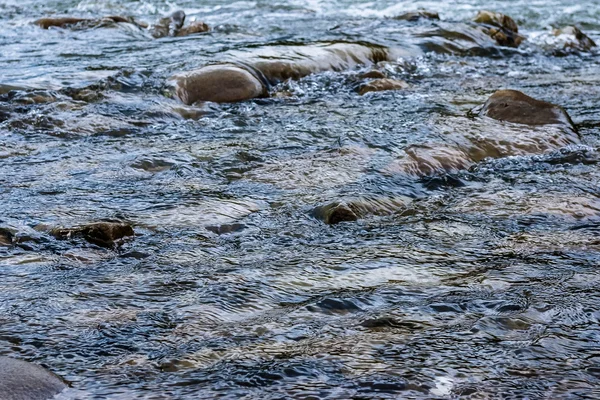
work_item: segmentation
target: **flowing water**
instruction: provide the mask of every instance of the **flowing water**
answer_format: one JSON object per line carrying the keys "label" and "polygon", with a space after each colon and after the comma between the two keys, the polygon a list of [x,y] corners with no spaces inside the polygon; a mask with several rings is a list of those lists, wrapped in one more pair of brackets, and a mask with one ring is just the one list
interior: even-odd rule
{"label": "flowing water", "polygon": [[[253,1],[3,0],[0,12],[0,226],[16,235],[20,245],[0,247],[0,354],[43,364],[72,383],[70,397],[86,399],[230,399],[455,398],[600,398],[600,195],[597,147],[600,143],[600,58],[597,51],[558,57],[547,50],[550,28],[575,24],[600,43],[600,5],[594,0],[486,1],[421,1],[295,0]],[[289,46],[329,41],[368,43],[418,51],[384,66],[389,76],[409,82],[409,90],[357,95],[355,74],[370,68],[316,74],[275,88],[282,95],[232,104],[184,106],[165,95],[165,80],[173,74],[225,59],[233,54],[283,51]],[[502,124],[466,115],[499,88],[512,88],[565,107],[580,130],[577,144],[518,146],[531,134],[550,134],[551,129]],[[476,140],[496,137],[505,146],[519,149],[451,174],[420,178],[400,173],[394,167],[409,146]],[[484,51],[419,45],[429,31],[470,20],[480,8],[513,15],[527,39],[519,49],[489,48]],[[212,26],[211,32],[186,37],[153,39],[147,32],[126,24],[82,30],[40,29],[31,21],[52,14],[91,17],[128,14],[149,22],[177,9]],[[71,225],[116,218],[133,224],[137,237],[117,250],[103,249],[81,241],[58,241],[46,233],[51,227]],[[314,207],[345,199],[384,204],[384,212],[366,213],[359,221],[328,225],[314,217]],[[386,18],[421,7],[439,12],[443,22],[407,22]]]}

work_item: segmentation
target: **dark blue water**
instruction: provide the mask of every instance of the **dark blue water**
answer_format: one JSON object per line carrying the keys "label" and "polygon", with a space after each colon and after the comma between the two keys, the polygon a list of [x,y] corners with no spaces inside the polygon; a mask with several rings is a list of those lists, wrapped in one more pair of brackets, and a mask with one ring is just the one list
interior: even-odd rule
{"label": "dark blue water", "polygon": [[[320,398],[537,398],[600,398],[600,272],[600,191],[597,147],[600,143],[600,59],[597,52],[552,56],[551,28],[574,24],[600,42],[600,7],[595,1],[431,2],[288,1],[179,2],[115,1],[3,1],[0,6],[0,225],[21,240],[20,246],[0,247],[0,354],[40,363],[72,382],[71,399]],[[409,82],[411,89],[358,96],[355,85],[358,70],[328,72],[281,84],[276,97],[233,104],[185,106],[164,95],[167,77],[240,53],[252,54],[279,46],[327,41],[366,42],[400,48],[418,45],[422,33],[469,20],[483,7],[512,15],[528,40],[518,49],[494,49],[476,54],[427,52],[383,65],[389,76]],[[552,129],[519,127],[466,116],[500,88],[512,88],[565,107],[580,130],[579,145],[549,146]],[[410,145],[475,142],[481,138],[504,144],[510,156],[484,160],[465,171],[422,179],[399,173],[397,165]],[[90,17],[120,14],[151,22],[177,9],[212,26],[211,32],[187,37],[154,39],[145,31],[128,25],[84,30],[41,29],[30,22],[51,14]],[[113,251],[79,241],[58,241],[48,234],[50,228],[116,218],[133,224],[137,237]],[[383,212],[368,213],[357,221],[328,226],[312,215],[316,205],[354,200],[383,205]],[[421,7],[439,12],[443,22],[410,23],[386,18]]]}

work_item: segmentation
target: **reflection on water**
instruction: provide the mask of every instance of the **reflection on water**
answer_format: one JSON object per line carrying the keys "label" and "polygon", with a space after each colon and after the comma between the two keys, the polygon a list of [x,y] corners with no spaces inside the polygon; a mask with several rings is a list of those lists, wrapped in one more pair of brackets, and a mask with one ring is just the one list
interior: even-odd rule
{"label": "reflection on water", "polygon": [[[304,1],[204,2],[23,0],[0,3],[0,57],[3,61],[0,95],[0,354],[45,364],[74,384],[64,398],[122,399],[241,398],[600,398],[599,306],[600,216],[598,157],[600,60],[597,51],[554,56],[550,29],[576,24],[598,43],[600,7],[593,1],[574,4],[560,0],[537,2],[410,2]],[[325,72],[275,86],[276,97],[234,104],[185,106],[165,95],[168,76],[236,56],[254,56],[288,46],[324,42],[371,43],[408,51],[400,59],[377,66],[386,76],[410,83],[408,90],[357,95],[357,76],[371,68]],[[152,39],[145,31],[129,26],[83,30],[39,29],[30,21],[56,13],[91,18],[122,13],[150,22],[178,8],[213,27],[211,32],[180,38]],[[527,127],[466,114],[500,88],[512,88],[565,107],[580,130],[578,135],[555,126]],[[513,15],[527,39],[519,49],[427,36],[427,32],[466,23],[481,7]],[[52,227],[77,225],[107,219],[132,223],[137,237],[116,249],[98,248],[79,239],[59,241],[47,234]],[[317,217],[316,207],[344,203],[357,214],[357,221],[328,225]],[[439,12],[443,21],[400,21],[388,18],[421,7]]]}

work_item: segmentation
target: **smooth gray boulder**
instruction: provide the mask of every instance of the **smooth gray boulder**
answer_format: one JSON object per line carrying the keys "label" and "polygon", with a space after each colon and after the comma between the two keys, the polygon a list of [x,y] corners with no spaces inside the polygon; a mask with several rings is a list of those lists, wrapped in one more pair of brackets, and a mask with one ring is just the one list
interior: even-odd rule
{"label": "smooth gray boulder", "polygon": [[49,371],[35,364],[7,357],[0,356],[0,398],[3,400],[42,400],[51,399],[58,394],[67,388],[66,384],[61,378]]}

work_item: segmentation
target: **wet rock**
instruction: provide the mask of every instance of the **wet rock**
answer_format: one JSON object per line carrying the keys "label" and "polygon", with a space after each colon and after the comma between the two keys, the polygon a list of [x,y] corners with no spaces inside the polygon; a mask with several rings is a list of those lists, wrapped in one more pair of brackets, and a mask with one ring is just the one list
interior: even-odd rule
{"label": "wet rock", "polygon": [[351,222],[370,215],[390,215],[404,209],[406,205],[410,203],[411,199],[404,197],[359,197],[335,202],[322,206],[317,207],[312,210],[312,215],[328,224],[332,225],[342,222]]}
{"label": "wet rock", "polygon": [[6,357],[0,356],[0,397],[4,400],[46,400],[52,398],[67,388],[67,386],[63,380],[54,374],[37,365],[23,361]]}
{"label": "wet rock", "polygon": [[371,65],[383,61],[393,60],[412,55],[415,49],[390,49],[382,46],[357,43],[318,43],[313,45],[266,46],[250,54],[246,51],[230,51],[224,58],[235,61],[211,65],[186,73],[176,75],[169,80],[174,83],[176,96],[183,102],[188,105],[197,101],[232,102],[267,96],[270,87],[288,80],[297,80],[312,74],[327,71],[343,71],[362,65]]}
{"label": "wet rock", "polygon": [[184,103],[189,105],[199,101],[209,101],[218,103],[231,102],[235,102],[259,97],[263,97],[267,95],[267,89],[259,79],[248,70],[238,66],[229,64],[207,66],[185,74],[177,75],[173,78],[176,96]]}
{"label": "wet rock", "polygon": [[433,20],[440,20],[439,14],[436,12],[430,12],[422,10],[417,11],[409,12],[393,17],[393,19],[398,20],[402,20],[414,22],[422,19]]}
{"label": "wet rock", "polygon": [[204,227],[208,230],[219,235],[237,232],[244,230],[246,227],[246,225],[238,223],[233,223],[233,224],[211,225]]}
{"label": "wet rock", "polygon": [[196,22],[193,22],[189,25],[178,30],[175,34],[176,37],[186,36],[197,33],[201,33],[206,32],[210,30],[209,26],[203,22],[198,21],[194,21]]}
{"label": "wet rock", "polygon": [[575,26],[568,26],[563,28],[554,30],[553,35],[562,41],[562,50],[567,52],[572,51],[590,51],[594,47],[596,47],[596,43]]}
{"label": "wet rock", "polygon": [[117,246],[123,242],[126,238],[134,236],[134,231],[130,224],[115,222],[100,222],[71,228],[59,228],[53,229],[50,233],[58,239],[65,240],[76,238],[82,238],[91,243],[103,247],[111,248]]}
{"label": "wet rock", "polygon": [[35,21],[34,20],[34,24],[39,26],[44,29],[48,29],[51,27],[58,27],[62,28],[67,27],[85,22],[89,22],[93,20],[84,18],[64,17],[59,17],[57,18],[42,18]]}
{"label": "wet rock", "polygon": [[500,13],[487,11],[480,11],[472,21],[482,25],[485,33],[497,42],[500,46],[514,47],[518,47],[525,38],[518,34],[518,27],[515,21],[508,16]]}
{"label": "wet rock", "polygon": [[369,82],[361,86],[359,90],[359,94],[363,95],[370,92],[374,92],[396,90],[400,90],[408,88],[409,86],[406,82],[399,80],[384,78],[382,79],[377,79]]}
{"label": "wet rock", "polygon": [[372,70],[358,76],[359,79],[385,79],[387,76],[382,72],[378,70]]}
{"label": "wet rock", "polygon": [[156,24],[152,26],[150,30],[151,34],[154,38],[160,38],[168,36],[174,36],[176,32],[182,28],[185,20],[186,15],[183,11],[179,10],[166,17],[160,19]]}
{"label": "wet rock", "polygon": [[327,224],[337,224],[341,222],[349,222],[358,220],[358,216],[354,212],[349,206],[343,203],[333,203],[324,206],[320,206],[315,208],[312,212],[313,216],[321,220]]}
{"label": "wet rock", "polygon": [[34,24],[39,26],[44,29],[49,29],[50,27],[65,28],[79,28],[83,29],[103,26],[112,25],[119,23],[130,23],[140,27],[144,27],[148,25],[138,22],[133,17],[111,16],[94,19],[70,17],[42,18],[34,21]]}
{"label": "wet rock", "polygon": [[486,102],[479,113],[479,115],[486,116],[498,120],[521,124],[534,125],[543,125],[552,124],[561,125],[571,130],[577,131],[570,117],[562,107],[530,97],[521,92],[514,90],[501,90],[494,93]]}
{"label": "wet rock", "polygon": [[11,246],[13,243],[14,235],[8,229],[4,228],[0,228],[0,246]]}

